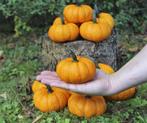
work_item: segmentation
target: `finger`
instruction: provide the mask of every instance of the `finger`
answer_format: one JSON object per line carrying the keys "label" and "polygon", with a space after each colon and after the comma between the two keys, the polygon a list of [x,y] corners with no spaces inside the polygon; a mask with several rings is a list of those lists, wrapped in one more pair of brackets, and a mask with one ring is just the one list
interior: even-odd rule
{"label": "finger", "polygon": [[36,80],[49,79],[49,81],[52,77],[45,75],[38,75],[36,78]]}
{"label": "finger", "polygon": [[57,73],[53,71],[47,71],[40,74],[42,75],[46,75],[56,77],[58,77]]}
{"label": "finger", "polygon": [[59,87],[71,90],[71,89],[74,90],[72,89],[76,90],[76,88],[77,88],[75,84],[68,84],[62,81],[51,80],[47,79],[42,79],[41,81],[42,83],[47,84],[53,86]]}
{"label": "finger", "polygon": [[68,84],[64,82],[59,81],[61,82],[57,81],[45,81],[42,83],[48,84],[52,86],[63,88],[74,92],[85,94],[89,94],[87,90],[86,92],[85,84],[81,85],[83,84]]}
{"label": "finger", "polygon": [[44,75],[49,75],[50,73],[50,71],[43,71],[39,74]]}
{"label": "finger", "polygon": [[55,76],[57,76],[57,73],[53,71],[50,71],[50,75]]}
{"label": "finger", "polygon": [[47,84],[54,83],[52,82],[59,83],[65,83],[63,81],[59,80],[51,79],[53,80],[44,78],[40,80],[42,83]]}
{"label": "finger", "polygon": [[40,80],[44,78],[51,80],[53,79],[54,80],[60,80],[60,79],[55,73],[55,72],[44,71],[44,72],[36,77],[37,80]]}

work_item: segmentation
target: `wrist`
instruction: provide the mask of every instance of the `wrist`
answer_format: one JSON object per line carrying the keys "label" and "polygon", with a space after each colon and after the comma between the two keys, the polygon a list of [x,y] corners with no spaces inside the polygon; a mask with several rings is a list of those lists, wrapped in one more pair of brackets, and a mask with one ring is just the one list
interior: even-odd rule
{"label": "wrist", "polygon": [[103,81],[105,81],[102,83],[105,83],[104,87],[102,91],[103,96],[107,96],[111,95],[115,93],[115,90],[113,86],[114,78],[112,75],[108,75]]}
{"label": "wrist", "polygon": [[108,83],[109,83],[108,87],[109,85],[106,95],[111,95],[121,92],[123,89],[124,91],[125,86],[124,88],[124,85],[122,85],[123,81],[125,81],[123,77],[120,76],[118,72],[116,72],[114,73],[110,75],[109,74]]}

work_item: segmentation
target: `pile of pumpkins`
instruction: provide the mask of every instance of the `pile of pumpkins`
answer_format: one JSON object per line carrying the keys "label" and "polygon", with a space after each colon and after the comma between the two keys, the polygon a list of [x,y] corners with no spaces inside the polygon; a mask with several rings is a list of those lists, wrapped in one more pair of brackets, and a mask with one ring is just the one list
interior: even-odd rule
{"label": "pile of pumpkins", "polygon": [[106,39],[110,36],[114,26],[114,20],[112,16],[108,13],[103,12],[99,12],[97,6],[95,5],[93,10],[89,5],[70,4],[66,6],[65,7],[63,11],[63,15],[62,15],[54,20],[53,25],[51,25],[48,31],[48,35],[51,40],[58,43],[66,42],[75,40],[76,39],[80,36],[79,35],[84,39],[88,40],[89,41],[98,42],[102,41]]}
{"label": "pile of pumpkins", "polygon": [[[38,81],[34,81],[33,86],[32,84],[32,89],[34,93],[33,98],[34,103],[36,108],[43,112],[48,112],[61,110],[62,109],[66,106],[68,106],[69,111],[74,114],[80,117],[84,117],[89,118],[93,116],[97,116],[102,114],[106,111],[107,105],[105,99],[112,100],[125,100],[131,98],[136,92],[136,87],[131,88],[114,95],[110,96],[102,97],[104,96],[93,96],[85,95],[73,92],[63,89],[55,87],[51,87],[42,83]],[[94,79],[96,74],[96,66],[94,62],[88,58],[81,56],[76,56],[72,51],[72,57],[66,58],[60,61],[59,62],[56,67],[56,72],[59,78],[65,82],[75,84],[82,84]],[[107,74],[112,74],[114,71],[112,67],[108,65],[104,64],[100,63],[102,64],[98,64],[99,68],[100,69]]]}

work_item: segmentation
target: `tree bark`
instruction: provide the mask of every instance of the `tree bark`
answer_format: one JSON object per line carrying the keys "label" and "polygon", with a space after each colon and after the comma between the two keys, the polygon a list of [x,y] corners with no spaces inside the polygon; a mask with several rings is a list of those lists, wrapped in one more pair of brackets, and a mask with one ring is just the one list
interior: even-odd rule
{"label": "tree bark", "polygon": [[95,62],[96,66],[97,66],[98,63],[103,63],[111,65],[114,69],[117,69],[117,47],[116,34],[114,30],[112,34],[108,39],[98,43],[96,43],[82,39],[79,39],[75,41],[64,43],[55,43],[49,40],[48,36],[46,35],[41,37],[40,39],[42,43],[42,52],[41,54],[42,58],[41,58],[44,65],[48,70],[52,70],[53,72],[56,68],[56,65],[60,60],[71,56],[70,54],[70,50],[71,50],[77,55],[84,56],[89,58]]}

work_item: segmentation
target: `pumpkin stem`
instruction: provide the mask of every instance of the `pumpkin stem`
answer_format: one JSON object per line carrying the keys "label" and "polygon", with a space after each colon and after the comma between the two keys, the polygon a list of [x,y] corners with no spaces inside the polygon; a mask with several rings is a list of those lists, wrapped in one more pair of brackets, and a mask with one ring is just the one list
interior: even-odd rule
{"label": "pumpkin stem", "polygon": [[93,10],[93,22],[96,23],[97,22],[96,17],[96,12],[97,11]]}
{"label": "pumpkin stem", "polygon": [[79,0],[76,0],[76,3],[79,7],[81,4]]}
{"label": "pumpkin stem", "polygon": [[72,56],[73,62],[78,62],[77,56],[75,54],[71,49],[70,51]]}
{"label": "pumpkin stem", "polygon": [[62,22],[60,23],[65,24],[64,22],[64,18],[63,14],[60,15],[61,21]]}
{"label": "pumpkin stem", "polygon": [[96,13],[96,16],[99,12],[99,10],[96,3],[94,5],[94,9]]}
{"label": "pumpkin stem", "polygon": [[53,91],[50,85],[46,85],[49,93],[52,93]]}
{"label": "pumpkin stem", "polygon": [[85,98],[91,98],[91,96],[90,95],[86,95]]}

